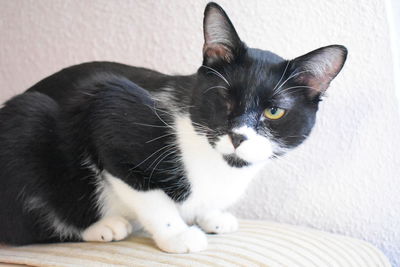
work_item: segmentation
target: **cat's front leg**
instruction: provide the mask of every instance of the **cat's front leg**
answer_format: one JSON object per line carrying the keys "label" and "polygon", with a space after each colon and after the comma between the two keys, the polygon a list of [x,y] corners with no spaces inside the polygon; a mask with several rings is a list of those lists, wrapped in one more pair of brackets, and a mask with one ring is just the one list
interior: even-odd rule
{"label": "cat's front leg", "polygon": [[174,202],[163,192],[160,190],[156,190],[156,191],[141,193],[142,203],[148,203],[140,207],[135,207],[135,212],[139,220],[146,230],[151,233],[154,240],[159,248],[164,251],[172,253],[184,253],[200,251],[206,249],[207,245],[207,241],[205,233],[196,226],[189,226],[184,222],[179,213]]}
{"label": "cat's front leg", "polygon": [[108,180],[113,189],[118,195],[123,203],[131,209],[137,219],[147,232],[148,231],[159,248],[164,251],[172,253],[184,253],[200,251],[206,249],[207,245],[207,239],[205,233],[196,226],[189,226],[184,222],[179,213],[175,202],[170,198],[161,190],[139,191],[132,188],[121,180],[117,178],[109,176]]}
{"label": "cat's front leg", "polygon": [[93,224],[83,231],[81,235],[84,241],[96,241],[103,242],[118,241],[123,239],[127,237],[132,231],[132,226],[127,220],[122,217],[118,216],[109,216],[111,217],[106,217]]}
{"label": "cat's front leg", "polygon": [[238,222],[235,216],[228,212],[224,212],[219,210],[213,210],[215,211],[210,211],[200,215],[198,215],[196,221],[199,226],[207,233],[221,234],[234,232],[238,230]]}

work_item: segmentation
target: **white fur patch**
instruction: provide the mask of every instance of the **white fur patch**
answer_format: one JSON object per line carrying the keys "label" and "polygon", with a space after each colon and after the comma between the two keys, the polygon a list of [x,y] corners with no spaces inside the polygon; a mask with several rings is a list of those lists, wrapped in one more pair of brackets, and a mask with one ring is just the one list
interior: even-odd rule
{"label": "white fur patch", "polygon": [[239,147],[237,147],[236,151],[236,155],[240,158],[248,162],[255,163],[260,162],[264,162],[270,158],[273,154],[273,146],[271,141],[265,137],[260,135],[255,132],[255,130],[247,126],[243,126],[237,129],[233,129],[233,133],[234,132],[238,134],[244,135],[247,139],[241,143]]}
{"label": "white fur patch", "polygon": [[274,144],[267,138],[256,133],[254,129],[246,126],[243,126],[239,128],[233,129],[233,132],[242,135],[247,138],[235,149],[232,143],[231,138],[227,135],[220,136],[218,141],[216,142],[215,149],[219,152],[224,155],[235,154],[240,158],[250,163],[257,163],[264,162],[270,158],[273,154],[273,150]]}
{"label": "white fur patch", "polygon": [[236,218],[231,214],[227,212],[225,212],[215,211],[198,218],[197,222],[199,225],[205,232],[210,233],[214,233],[218,234],[229,233],[234,232],[238,230],[238,222]]}
{"label": "white fur patch", "polygon": [[264,164],[253,164],[249,166],[240,168],[236,168],[229,166],[223,158],[222,154],[211,146],[206,137],[196,133],[188,116],[180,116],[175,119],[176,132],[178,140],[178,144],[182,153],[182,161],[191,185],[191,194],[188,199],[179,205],[180,212],[186,222],[193,223],[197,217],[205,213],[226,208],[238,200],[245,190],[248,184],[258,171],[262,168]]}
{"label": "white fur patch", "polygon": [[215,149],[219,152],[225,155],[231,154],[235,152],[235,149],[232,143],[231,139],[228,135],[224,135],[218,138],[220,139],[216,142],[216,144]]}
{"label": "white fur patch", "polygon": [[[171,199],[161,190],[141,191],[137,191],[121,180],[104,171],[102,175],[104,180],[103,191],[100,201],[104,201],[101,205],[105,218],[102,220],[107,220],[111,214],[121,214],[132,220],[137,221],[151,234],[158,247],[166,252],[177,253],[182,253],[198,251],[205,249],[207,245],[207,241],[204,233],[195,227],[188,227],[179,214],[176,203]],[[98,238],[100,232],[107,234],[107,224],[105,228],[101,220],[88,228],[82,235],[88,238]]]}
{"label": "white fur patch", "polygon": [[207,248],[207,239],[205,234],[199,228],[195,226],[191,226],[184,231],[165,239],[156,240],[157,245],[164,251],[172,253],[183,253],[196,252],[204,250]]}
{"label": "white fur patch", "polygon": [[132,231],[132,227],[128,221],[122,217],[115,216],[117,217],[107,217],[93,224],[82,232],[81,236],[84,241],[94,241],[105,242],[116,241],[121,240],[127,237]]}
{"label": "white fur patch", "polygon": [[[162,190],[140,191],[134,189],[120,179],[113,176],[104,170],[103,176],[108,185],[105,187],[106,197],[102,199],[106,202],[103,205],[105,212],[105,216],[120,215],[128,218],[131,220],[138,220],[143,227],[152,234],[158,233],[163,231],[163,227],[168,223],[172,226],[168,231],[178,230],[186,227],[186,224],[182,221],[176,208],[175,202],[168,197]],[[162,223],[162,229],[159,229],[159,224],[165,219],[166,223]],[[160,217],[164,219],[160,221]]]}
{"label": "white fur patch", "polygon": [[[182,161],[191,186],[191,193],[188,199],[180,203],[176,203],[161,190],[139,191],[134,189],[120,179],[111,175],[108,171],[103,171],[99,180],[99,206],[104,219],[114,216],[120,216],[131,221],[138,221],[152,236],[158,246],[164,251],[178,253],[198,251],[206,248],[207,241],[204,233],[196,227],[189,227],[186,223],[190,224],[199,223],[204,230],[219,233],[235,231],[237,227],[237,220],[231,215],[219,212],[238,200],[245,190],[248,184],[264,164],[256,163],[240,168],[230,167],[223,158],[222,153],[213,148],[209,143],[206,137],[197,133],[194,128],[189,117],[185,115],[176,117],[174,122],[177,138],[177,143],[181,151]],[[224,140],[226,147],[220,146],[221,150],[229,153],[232,145],[227,135]],[[254,138],[254,133],[242,128],[239,132]],[[105,232],[99,228],[94,231],[98,239],[98,232]],[[100,220],[98,225],[102,225]]]}

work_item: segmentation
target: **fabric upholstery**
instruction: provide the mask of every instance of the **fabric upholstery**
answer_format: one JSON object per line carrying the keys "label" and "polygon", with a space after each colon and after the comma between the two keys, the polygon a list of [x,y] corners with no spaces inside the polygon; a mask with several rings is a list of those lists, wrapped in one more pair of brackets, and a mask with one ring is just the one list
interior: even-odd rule
{"label": "fabric upholstery", "polygon": [[0,251],[0,263],[17,264],[22,264],[34,266],[88,266],[157,266],[230,266],[309,267],[385,267],[391,266],[384,254],[368,243],[360,240],[295,226],[262,221],[241,220],[239,232],[223,235],[208,235],[209,245],[207,250],[202,252],[189,254],[169,254],[160,251],[149,238],[142,236],[131,237],[124,241],[108,243],[67,243],[13,247],[1,246]]}

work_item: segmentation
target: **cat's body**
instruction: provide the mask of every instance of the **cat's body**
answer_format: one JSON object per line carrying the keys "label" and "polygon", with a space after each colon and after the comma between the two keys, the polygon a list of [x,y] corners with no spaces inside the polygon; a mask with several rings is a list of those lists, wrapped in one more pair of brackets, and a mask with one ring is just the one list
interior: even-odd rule
{"label": "cat's body", "polygon": [[131,232],[132,223],[137,222],[149,232],[161,249],[171,252],[199,251],[205,248],[207,243],[204,234],[194,223],[207,233],[222,233],[234,231],[238,227],[236,219],[223,211],[240,197],[251,180],[269,160],[300,144],[309,134],[313,126],[320,96],[341,68],[347,54],[342,46],[325,47],[291,61],[287,61],[269,52],[248,48],[241,42],[226,15],[217,4],[208,4],[205,15],[205,33],[204,62],[196,74],[188,76],[169,76],[150,70],[106,62],[93,62],[70,67],[43,80],[24,93],[8,101],[0,111],[0,243],[19,244],[66,241],[107,241],[123,239]]}

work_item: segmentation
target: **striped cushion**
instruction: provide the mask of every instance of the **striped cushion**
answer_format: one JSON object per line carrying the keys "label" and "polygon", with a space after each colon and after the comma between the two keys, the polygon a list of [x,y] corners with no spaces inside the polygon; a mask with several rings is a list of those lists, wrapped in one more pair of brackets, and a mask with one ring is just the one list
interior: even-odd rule
{"label": "striped cushion", "polygon": [[294,267],[298,266],[307,267],[356,267],[385,267],[390,265],[386,257],[377,249],[366,242],[347,237],[341,236],[304,228],[269,222],[240,220],[240,232],[223,235],[209,235],[209,248],[205,251],[199,253],[185,254],[172,254],[164,253],[155,247],[153,241],[145,237],[132,237],[125,241],[109,243],[65,243],[46,245],[35,245],[13,248],[4,246],[0,248],[0,262],[11,264],[22,264],[36,266],[162,266],[264,266],[277,267],[285,266]]}

